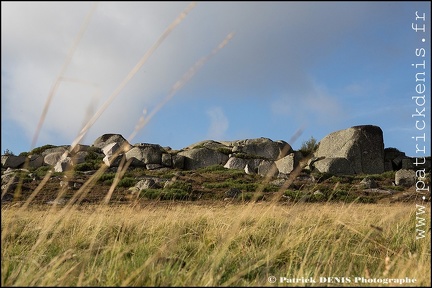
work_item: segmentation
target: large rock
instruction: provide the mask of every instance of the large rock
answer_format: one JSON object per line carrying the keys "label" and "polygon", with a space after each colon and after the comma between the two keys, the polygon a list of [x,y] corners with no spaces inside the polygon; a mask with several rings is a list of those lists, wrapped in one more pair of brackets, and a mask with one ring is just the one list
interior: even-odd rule
{"label": "large rock", "polygon": [[144,165],[149,164],[161,164],[162,162],[162,155],[165,151],[160,145],[154,144],[140,143],[142,144],[137,144],[125,154],[126,156],[126,160],[133,158],[133,162],[132,163],[136,162],[140,162]]}
{"label": "large rock", "polygon": [[70,169],[71,169],[72,165],[73,165],[72,161],[70,157],[63,157],[55,164],[54,169],[55,172],[64,172]]}
{"label": "large rock", "polygon": [[36,169],[44,165],[44,157],[40,155],[30,155],[32,156],[28,156],[29,160],[28,165],[29,168],[32,168]]}
{"label": "large rock", "polygon": [[15,169],[20,167],[29,168],[34,168],[36,169],[44,165],[43,157],[39,155],[33,155],[25,156],[21,155],[17,156],[13,155],[2,155],[1,157],[1,161],[2,167]]}
{"label": "large rock", "polygon": [[103,158],[103,162],[104,162],[106,166],[111,167],[118,167],[120,164],[122,160],[125,156],[124,154],[120,154],[118,155],[114,155],[108,156],[108,155]]}
{"label": "large rock", "polygon": [[220,152],[211,149],[205,148],[195,148],[197,149],[192,149],[179,152],[177,155],[184,156],[184,169],[189,170],[193,170],[198,169],[204,167],[215,165],[224,165],[228,160],[228,156]]}
{"label": "large rock", "polygon": [[64,152],[68,151],[68,146],[63,145],[65,146],[60,146],[49,148],[45,150],[42,152],[42,156],[44,157],[50,154],[55,153],[59,153],[63,154]]}
{"label": "large rock", "polygon": [[412,186],[416,183],[416,172],[412,170],[400,169],[402,170],[398,170],[395,174],[395,184],[399,186],[411,187]]}
{"label": "large rock", "polygon": [[57,163],[59,161],[66,150],[62,151],[64,152],[58,151],[60,152],[54,152],[47,154],[44,158],[44,164],[48,165],[49,166],[55,166]]}
{"label": "large rock", "polygon": [[132,147],[129,143],[122,135],[118,134],[104,134],[96,139],[93,144],[92,146],[100,148],[103,148],[109,144],[113,143],[117,143],[123,150],[125,152],[126,152],[132,148]]}
{"label": "large rock", "polygon": [[296,167],[298,164],[299,166],[300,161],[303,157],[301,152],[297,151],[296,151],[276,161],[275,162],[276,166],[280,173],[287,174],[291,173]]}
{"label": "large rock", "polygon": [[276,165],[275,165],[274,161],[266,160],[262,160],[260,164],[258,166],[257,173],[262,176],[270,178],[277,176],[279,172]]}
{"label": "large rock", "polygon": [[225,142],[230,144],[233,148],[233,152],[238,153],[244,153],[256,158],[262,158],[274,161],[284,157],[289,154],[293,152],[292,147],[286,142],[281,140],[277,141],[273,141],[268,138],[261,137],[261,138],[241,140],[230,142]]}
{"label": "large rock", "polygon": [[240,158],[233,156],[232,158],[231,156],[224,166],[225,168],[232,169],[244,170],[247,165],[248,165],[249,169],[255,170],[261,162],[261,160],[259,159],[248,159]]}
{"label": "large rock", "polygon": [[8,168],[17,168],[24,164],[26,157],[24,156],[6,155],[2,155],[1,158],[1,163],[3,167]]}
{"label": "large rock", "polygon": [[[318,148],[314,155],[315,157],[336,158],[344,158],[348,160],[352,169],[352,174],[379,174],[384,172],[384,150],[383,133],[380,127],[371,125],[365,125],[361,126],[355,126],[347,129],[334,132],[328,135],[321,140]],[[315,163],[315,167],[322,172],[332,173],[329,171],[322,171],[317,167],[330,167],[327,165],[318,165],[322,160]]]}
{"label": "large rock", "polygon": [[167,153],[163,153],[161,159],[161,160],[162,163],[160,163],[166,167],[171,167],[173,166],[172,155]]}
{"label": "large rock", "polygon": [[89,152],[81,151],[76,153],[72,156],[71,157],[72,163],[74,166],[86,162],[86,158]]}
{"label": "large rock", "polygon": [[387,166],[387,171],[392,170],[396,171],[401,169],[402,167],[402,160],[406,158],[406,156],[404,152],[402,152],[395,148],[389,147],[391,148],[385,148],[384,151],[384,160]]}
{"label": "large rock", "polygon": [[172,155],[172,167],[175,169],[184,169],[185,165],[185,161],[186,157],[185,156],[174,154],[176,155]]}
{"label": "large rock", "polygon": [[113,142],[103,147],[102,150],[105,156],[102,161],[109,167],[118,167],[124,154],[119,152],[120,147],[118,143],[117,142]]}
{"label": "large rock", "polygon": [[[109,157],[115,154],[120,148],[119,144],[115,142],[114,142],[107,145],[102,148],[102,153],[103,151],[104,155]],[[119,152],[118,154],[120,154]]]}

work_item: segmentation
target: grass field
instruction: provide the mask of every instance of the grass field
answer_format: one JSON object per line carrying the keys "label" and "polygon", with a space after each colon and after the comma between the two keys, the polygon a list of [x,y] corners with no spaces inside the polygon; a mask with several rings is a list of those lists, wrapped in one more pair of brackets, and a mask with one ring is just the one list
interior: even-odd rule
{"label": "grass field", "polygon": [[[242,204],[231,204],[215,201],[213,205],[204,205],[166,201],[137,206],[107,206],[101,205],[50,207],[36,206],[24,209],[11,206],[2,206],[2,249],[1,286],[348,286],[431,286],[430,230],[417,239],[416,218],[424,216],[424,227],[430,227],[430,206],[419,208],[412,204],[355,204],[331,203],[273,204],[262,202]],[[416,282],[409,284],[383,284],[390,279],[404,279]],[[269,283],[273,275],[277,283]],[[379,283],[364,283],[372,280]],[[340,277],[335,280],[327,277]]]}

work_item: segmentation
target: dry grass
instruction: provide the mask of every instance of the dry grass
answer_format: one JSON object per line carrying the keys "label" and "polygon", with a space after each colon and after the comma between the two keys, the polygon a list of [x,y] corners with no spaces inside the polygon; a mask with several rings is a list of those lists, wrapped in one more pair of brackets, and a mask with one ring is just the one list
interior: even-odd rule
{"label": "dry grass", "polygon": [[[355,277],[367,277],[373,279],[403,279],[407,278],[416,279],[415,286],[427,286],[431,284],[430,273],[430,234],[420,240],[415,240],[415,207],[404,205],[377,205],[317,204],[283,205],[259,204],[235,205],[218,204],[203,206],[188,204],[154,204],[144,207],[113,207],[105,206],[69,207],[66,215],[62,209],[47,210],[35,207],[22,210],[15,207],[2,207],[2,286],[246,286],[277,285],[268,283],[268,276],[295,278],[312,278],[319,282],[320,277],[349,277],[353,282]],[[312,286],[327,286],[327,283],[317,283]],[[354,286],[366,286],[361,284],[350,283]],[[306,286],[303,282],[294,286]]]}

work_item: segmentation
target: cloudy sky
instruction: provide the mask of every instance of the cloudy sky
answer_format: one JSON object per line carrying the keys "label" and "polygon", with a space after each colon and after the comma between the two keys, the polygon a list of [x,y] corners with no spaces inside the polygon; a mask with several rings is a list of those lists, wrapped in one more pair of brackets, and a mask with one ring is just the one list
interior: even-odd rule
{"label": "cloudy sky", "polygon": [[[331,132],[357,125],[372,124],[383,128],[385,147],[395,147],[411,156],[416,156],[416,141],[411,137],[420,135],[412,115],[418,107],[411,97],[416,95],[416,72],[422,72],[422,66],[412,64],[427,62],[426,99],[427,142],[430,142],[430,74],[430,2],[225,2],[172,2],[15,2],[1,1],[1,153],[7,149],[17,154],[46,144],[59,145],[71,144],[85,128],[81,143],[91,145],[96,138],[107,133],[120,133],[132,143],[155,143],[178,150],[201,140],[233,140],[264,137],[289,142],[296,150],[311,136],[319,140]],[[412,22],[426,25],[427,33],[412,30]],[[416,49],[426,48],[426,55],[416,56]],[[416,18],[416,10],[420,16],[426,13],[426,22]]]}

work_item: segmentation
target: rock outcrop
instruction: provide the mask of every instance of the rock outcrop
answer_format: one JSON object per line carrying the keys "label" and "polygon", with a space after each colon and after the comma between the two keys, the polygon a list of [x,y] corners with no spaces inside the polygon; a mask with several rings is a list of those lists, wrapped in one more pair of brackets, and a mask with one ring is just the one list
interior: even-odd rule
{"label": "rock outcrop", "polygon": [[124,152],[128,151],[131,147],[131,145],[122,135],[118,134],[104,134],[96,139],[93,144],[92,146],[95,147],[99,148],[103,148],[109,144],[113,143],[117,143],[120,147],[124,147]]}
{"label": "rock outcrop", "polygon": [[[336,169],[342,171],[339,173],[356,174],[379,174],[384,172],[384,150],[383,133],[380,127],[371,125],[364,125],[362,126],[355,126],[347,129],[334,132],[323,138],[319,143],[318,149],[314,155],[316,157],[324,157],[324,159],[316,162],[315,167],[321,172],[325,172],[332,173],[327,169],[333,169],[334,165],[330,159],[335,158],[342,158],[347,160],[348,162],[341,160],[334,160],[345,168]],[[326,165],[319,164],[324,161]]]}
{"label": "rock outcrop", "polygon": [[[39,153],[19,155],[1,155],[2,168],[37,168],[43,166],[52,166],[56,172],[63,172],[89,160],[99,162],[111,167],[116,167],[120,164],[122,159],[129,162],[130,167],[152,170],[162,168],[186,170],[193,170],[214,165],[220,165],[228,169],[235,169],[242,170],[249,174],[258,174],[262,176],[286,178],[303,160],[303,154],[299,151],[294,151],[289,143],[282,140],[274,141],[268,138],[261,138],[230,141],[222,141],[206,140],[191,145],[180,150],[173,150],[168,147],[163,147],[157,144],[139,143],[132,145],[120,134],[104,134],[95,140],[92,146],[77,144],[71,152],[68,145],[57,146],[47,145],[34,150]],[[319,146],[305,168],[314,171],[336,175],[371,174],[378,174],[388,171],[399,171],[395,180],[397,185],[412,185],[416,178],[414,170],[422,168],[425,173],[430,172],[431,161],[429,156],[415,161],[420,164],[414,165],[414,160],[395,148],[384,148],[383,135],[381,128],[371,125],[362,125],[334,132],[326,136],[319,142]],[[87,164],[83,166],[95,167]]]}

